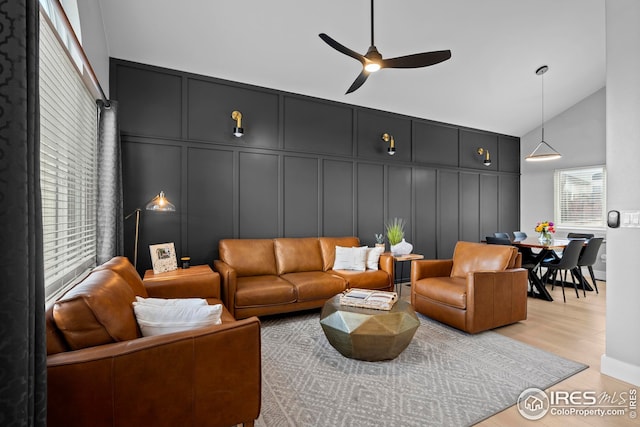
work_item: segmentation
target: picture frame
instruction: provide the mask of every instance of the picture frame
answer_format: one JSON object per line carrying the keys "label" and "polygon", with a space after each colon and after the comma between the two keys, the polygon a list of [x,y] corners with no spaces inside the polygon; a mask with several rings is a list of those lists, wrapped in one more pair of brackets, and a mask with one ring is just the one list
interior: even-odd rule
{"label": "picture frame", "polygon": [[149,245],[154,274],[177,270],[177,260],[174,242],[170,243],[155,244],[150,246]]}

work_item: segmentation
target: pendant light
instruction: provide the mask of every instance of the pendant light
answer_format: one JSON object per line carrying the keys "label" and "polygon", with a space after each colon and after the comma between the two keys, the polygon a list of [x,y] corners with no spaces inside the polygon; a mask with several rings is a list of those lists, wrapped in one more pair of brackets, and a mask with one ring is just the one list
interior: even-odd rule
{"label": "pendant light", "polygon": [[549,67],[545,65],[543,65],[536,70],[535,74],[541,76],[542,82],[542,136],[541,141],[533,151],[529,155],[525,157],[525,161],[542,161],[558,159],[562,157],[560,153],[548,144],[544,139],[544,79],[543,75],[548,71]]}

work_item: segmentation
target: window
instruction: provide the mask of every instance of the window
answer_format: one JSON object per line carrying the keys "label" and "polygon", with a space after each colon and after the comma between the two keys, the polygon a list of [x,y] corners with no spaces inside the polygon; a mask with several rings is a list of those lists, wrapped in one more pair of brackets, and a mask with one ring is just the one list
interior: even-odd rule
{"label": "window", "polygon": [[555,215],[557,227],[576,228],[604,228],[606,215],[606,171],[604,166],[594,166],[581,168],[556,170],[554,176]]}
{"label": "window", "polygon": [[47,18],[41,12],[40,27],[40,108],[41,158],[40,162],[42,199],[45,278],[45,295],[49,297],[96,263],[96,195],[97,108],[94,96],[89,92],[75,64],[70,58]]}

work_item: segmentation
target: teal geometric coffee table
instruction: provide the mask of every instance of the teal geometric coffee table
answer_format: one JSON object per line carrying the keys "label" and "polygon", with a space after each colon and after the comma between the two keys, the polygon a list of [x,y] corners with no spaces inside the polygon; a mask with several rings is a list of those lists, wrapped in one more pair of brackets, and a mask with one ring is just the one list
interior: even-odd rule
{"label": "teal geometric coffee table", "polygon": [[340,305],[340,293],[326,302],[321,313],[320,324],[330,344],[344,356],[355,359],[369,361],[391,360],[398,356],[410,343],[420,323],[411,305],[404,301],[397,301],[390,311],[347,306]]}

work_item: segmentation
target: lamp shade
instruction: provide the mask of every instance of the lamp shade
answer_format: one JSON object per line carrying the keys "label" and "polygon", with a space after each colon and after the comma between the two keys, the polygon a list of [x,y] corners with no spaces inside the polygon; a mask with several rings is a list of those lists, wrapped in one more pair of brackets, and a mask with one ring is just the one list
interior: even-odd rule
{"label": "lamp shade", "polygon": [[160,191],[160,193],[150,201],[146,204],[146,210],[157,211],[176,211],[176,207],[172,203],[167,200],[163,191]]}
{"label": "lamp shade", "polygon": [[558,159],[562,157],[560,153],[543,140],[542,140],[532,152],[527,156],[525,158],[526,161],[542,161],[553,160]]}

